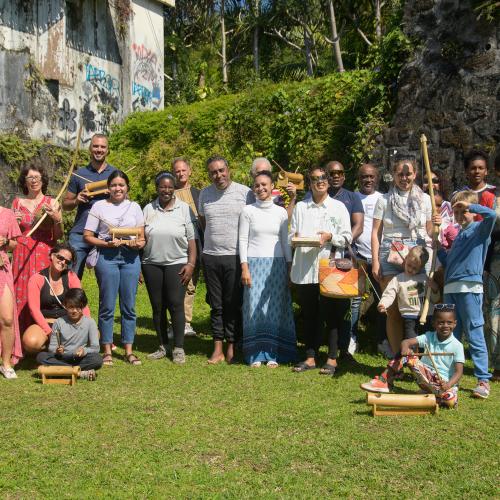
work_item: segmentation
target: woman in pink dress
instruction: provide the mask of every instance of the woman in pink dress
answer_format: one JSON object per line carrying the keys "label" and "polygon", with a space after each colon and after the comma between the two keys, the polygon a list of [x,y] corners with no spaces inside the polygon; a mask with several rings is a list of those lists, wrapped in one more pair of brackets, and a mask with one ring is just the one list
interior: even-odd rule
{"label": "woman in pink dress", "polygon": [[7,250],[13,250],[16,246],[16,238],[22,235],[17,222],[14,213],[9,209],[0,206],[0,351],[3,363],[0,367],[0,372],[6,379],[13,379],[17,378],[16,374],[13,367],[22,357],[22,350],[17,315],[12,270]]}
{"label": "woman in pink dress", "polygon": [[[21,333],[33,323],[28,306],[28,280],[34,274],[50,266],[49,251],[63,234],[62,225],[62,214],[58,203],[53,199],[45,194],[48,184],[48,175],[40,161],[36,160],[22,168],[18,181],[18,186],[26,196],[22,198],[15,198],[12,206],[23,235],[18,239],[16,248],[13,253],[13,272],[16,302],[19,319],[19,325]],[[31,236],[26,236],[37,222],[45,211],[49,215]]]}

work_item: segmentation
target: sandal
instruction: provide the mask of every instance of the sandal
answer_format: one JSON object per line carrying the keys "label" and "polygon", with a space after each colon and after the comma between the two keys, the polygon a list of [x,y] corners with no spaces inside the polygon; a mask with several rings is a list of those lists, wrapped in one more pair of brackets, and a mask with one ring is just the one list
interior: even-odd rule
{"label": "sandal", "polygon": [[103,365],[110,366],[112,366],[113,365],[113,361],[112,354],[110,353],[103,355]]}
{"label": "sandal", "polygon": [[134,366],[138,366],[142,364],[142,363],[139,358],[132,353],[125,355],[125,357],[126,361],[130,364]]}
{"label": "sandal", "polygon": [[316,369],[316,365],[311,366],[304,362],[302,362],[293,367],[292,371],[296,372],[297,373],[305,372],[306,371]]}
{"label": "sandal", "polygon": [[320,375],[329,375],[333,376],[335,373],[337,367],[327,363],[323,365],[319,372]]}

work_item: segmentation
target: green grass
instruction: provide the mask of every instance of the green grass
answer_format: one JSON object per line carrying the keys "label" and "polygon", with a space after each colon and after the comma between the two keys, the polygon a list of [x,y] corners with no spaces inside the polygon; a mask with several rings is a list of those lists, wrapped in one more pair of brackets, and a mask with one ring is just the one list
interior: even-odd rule
{"label": "green grass", "polygon": [[[499,387],[494,385],[491,397],[483,402],[469,397],[474,384],[469,363],[461,388],[459,411],[441,411],[438,416],[371,418],[359,384],[378,372],[384,362],[381,357],[361,354],[359,367],[341,369],[338,378],[321,377],[315,372],[294,375],[288,367],[251,369],[241,364],[208,366],[205,360],[211,348],[208,325],[208,313],[202,285],[197,295],[195,329],[203,335],[186,341],[187,365],[179,367],[166,360],[148,362],[144,356],[158,345],[152,330],[150,307],[144,287],[139,290],[137,351],[145,363],[140,367],[132,367],[119,358],[113,367],[103,367],[96,383],[80,382],[73,388],[65,386],[42,386],[35,375],[34,362],[24,361],[17,381],[0,380],[1,406],[0,491],[5,498],[103,497],[136,498],[195,497],[262,497],[291,498],[347,497],[351,498],[438,497],[498,498],[500,479],[498,433],[500,406]],[[90,275],[84,279],[96,315],[97,291]],[[398,387],[415,392],[416,385],[404,381]]]}

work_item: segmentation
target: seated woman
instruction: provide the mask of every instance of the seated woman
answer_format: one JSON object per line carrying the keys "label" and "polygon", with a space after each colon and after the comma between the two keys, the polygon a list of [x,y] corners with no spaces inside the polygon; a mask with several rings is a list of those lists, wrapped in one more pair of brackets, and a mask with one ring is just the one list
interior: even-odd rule
{"label": "seated woman", "polygon": [[[81,284],[76,274],[69,270],[75,260],[75,253],[72,247],[64,243],[55,245],[50,251],[49,257],[50,261],[49,267],[32,276],[28,284],[28,304],[30,313],[35,323],[26,330],[23,336],[23,348],[30,353],[38,353],[47,347],[52,330],[52,325],[56,319],[63,316],[66,312],[63,306],[63,300],[66,292],[73,288],[81,288]],[[90,310],[86,306],[83,310],[84,316],[90,316]]]}

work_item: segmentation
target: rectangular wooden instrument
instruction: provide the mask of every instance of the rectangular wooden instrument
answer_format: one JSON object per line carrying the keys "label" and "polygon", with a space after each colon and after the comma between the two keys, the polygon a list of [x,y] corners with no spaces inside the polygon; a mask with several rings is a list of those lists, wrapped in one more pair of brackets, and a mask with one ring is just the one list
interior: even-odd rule
{"label": "rectangular wooden instrument", "polygon": [[321,245],[320,238],[318,237],[302,237],[294,236],[292,239],[292,247],[308,247],[319,248]]}

